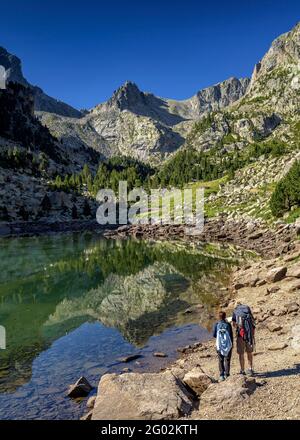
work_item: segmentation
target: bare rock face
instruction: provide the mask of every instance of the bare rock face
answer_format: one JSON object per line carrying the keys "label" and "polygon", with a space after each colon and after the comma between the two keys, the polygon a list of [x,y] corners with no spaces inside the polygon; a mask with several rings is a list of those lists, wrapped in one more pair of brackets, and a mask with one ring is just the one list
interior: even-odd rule
{"label": "bare rock face", "polygon": [[213,380],[208,375],[203,372],[198,368],[193,369],[184,375],[183,381],[199,398],[203,393],[213,382]]}
{"label": "bare rock face", "polygon": [[174,376],[169,370],[161,374],[149,373],[140,374],[136,373],[126,373],[121,375],[113,374],[107,374],[102,377],[99,384],[98,393],[93,412],[92,420],[127,420],[131,419],[136,420],[155,420],[174,419],[189,414],[193,408],[194,403],[193,398],[184,386],[181,381]]}
{"label": "bare rock face", "polygon": [[300,22],[289,32],[283,34],[274,40],[269,50],[265,55],[261,61],[255,66],[250,85],[250,90],[255,88],[257,81],[269,74],[278,68],[278,66],[284,66],[286,67],[299,60],[300,56]]}
{"label": "bare rock face", "polygon": [[266,280],[269,283],[277,282],[285,278],[287,271],[287,267],[283,266],[284,267],[279,267],[272,269],[267,273]]}
{"label": "bare rock face", "polygon": [[241,98],[246,92],[250,82],[249,78],[243,78],[239,79],[232,77],[222,82],[212,86],[199,91],[195,96],[189,100],[193,103],[194,113],[194,117],[200,117],[203,113],[213,111],[219,110],[226,107]]}
{"label": "bare rock face", "polygon": [[256,387],[256,383],[255,378],[251,378],[243,376],[239,376],[235,375],[230,377],[225,381],[220,383],[211,385],[202,395],[200,401],[200,412],[204,412],[211,407],[215,409],[219,407],[224,408],[232,409],[234,408],[246,399],[255,391]]}

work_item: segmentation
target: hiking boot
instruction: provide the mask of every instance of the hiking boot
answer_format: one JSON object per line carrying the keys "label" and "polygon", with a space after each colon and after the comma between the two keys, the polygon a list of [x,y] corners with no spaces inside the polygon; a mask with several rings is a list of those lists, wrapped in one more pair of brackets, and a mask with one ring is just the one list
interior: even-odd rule
{"label": "hiking boot", "polygon": [[224,381],[225,379],[225,377],[224,376],[220,376],[219,381],[220,382]]}
{"label": "hiking boot", "polygon": [[247,374],[252,377],[253,375],[254,377],[254,370],[250,368],[250,369],[247,370]]}
{"label": "hiking boot", "polygon": [[226,375],[225,373],[224,378],[225,380],[229,378],[230,375]]}
{"label": "hiking boot", "polygon": [[242,375],[246,375],[245,371],[241,370],[240,371],[241,376]]}

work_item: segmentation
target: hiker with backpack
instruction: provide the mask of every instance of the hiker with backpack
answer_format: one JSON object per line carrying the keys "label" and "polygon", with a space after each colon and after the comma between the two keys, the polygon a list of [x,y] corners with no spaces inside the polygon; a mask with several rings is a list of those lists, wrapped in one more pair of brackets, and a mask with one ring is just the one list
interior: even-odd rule
{"label": "hiker with backpack", "polygon": [[236,329],[236,338],[237,352],[239,356],[240,366],[240,374],[245,375],[245,362],[244,355],[246,351],[249,367],[248,373],[252,376],[254,374],[253,365],[253,353],[255,345],[255,321],[251,310],[249,306],[241,304],[238,304],[234,310],[232,316],[232,320],[233,324]]}
{"label": "hiker with backpack", "polygon": [[230,324],[226,319],[226,313],[223,311],[219,311],[219,320],[214,326],[213,331],[213,335],[216,339],[216,347],[219,361],[220,381],[223,381],[230,376],[230,365],[233,343],[233,335],[232,328]]}

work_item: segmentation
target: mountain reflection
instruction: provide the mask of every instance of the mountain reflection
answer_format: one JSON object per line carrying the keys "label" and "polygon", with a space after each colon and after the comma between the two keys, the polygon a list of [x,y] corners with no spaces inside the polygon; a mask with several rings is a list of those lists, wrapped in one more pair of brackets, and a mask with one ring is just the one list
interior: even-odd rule
{"label": "mountain reflection", "polygon": [[207,310],[213,305],[226,279],[234,253],[233,249],[199,245],[190,245],[179,242],[153,242],[130,240],[121,241],[101,239],[93,233],[2,240],[0,251],[0,324],[5,326],[7,335],[7,349],[0,352],[0,390],[12,390],[30,379],[32,360],[54,341],[87,321],[98,321],[106,326],[118,329],[126,340],[137,346],[145,345],[152,334],[158,334],[170,326],[191,322],[191,317],[183,313],[191,304],[202,302],[204,306],[203,319]]}

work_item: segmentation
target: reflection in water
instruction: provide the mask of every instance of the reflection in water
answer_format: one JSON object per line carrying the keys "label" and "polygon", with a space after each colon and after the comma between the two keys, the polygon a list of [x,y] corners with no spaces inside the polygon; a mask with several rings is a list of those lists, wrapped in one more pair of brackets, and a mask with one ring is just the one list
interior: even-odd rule
{"label": "reflection in water", "polygon": [[[39,407],[39,418],[47,417],[41,412],[44,405],[50,418],[58,417],[50,404],[51,398],[55,407],[67,384],[81,374],[87,361],[98,365],[95,380],[122,354],[141,348],[146,350],[152,335],[158,335],[155,340],[158,345],[171,338],[165,330],[183,328],[193,338],[198,330],[185,324],[207,322],[207,316],[228,276],[228,269],[236,253],[235,249],[185,244],[181,242],[151,242],[130,240],[120,241],[102,239],[95,234],[84,233],[58,236],[1,240],[0,257],[0,324],[5,326],[7,334],[7,350],[0,351],[0,394],[0,414],[5,406],[4,418],[19,417],[37,418],[37,413],[22,415],[20,408],[29,397],[31,405]],[[183,312],[191,305],[200,302],[205,306],[201,315],[188,315]],[[47,398],[47,405],[40,402],[35,404],[36,394],[33,382]],[[59,387],[47,386],[43,377],[56,381]],[[72,406],[64,415],[72,418]],[[72,405],[64,400],[63,408]],[[69,352],[69,360],[64,359]]]}

